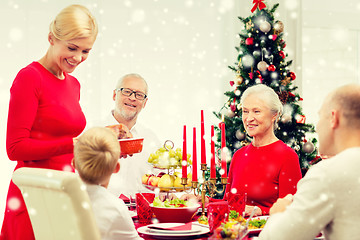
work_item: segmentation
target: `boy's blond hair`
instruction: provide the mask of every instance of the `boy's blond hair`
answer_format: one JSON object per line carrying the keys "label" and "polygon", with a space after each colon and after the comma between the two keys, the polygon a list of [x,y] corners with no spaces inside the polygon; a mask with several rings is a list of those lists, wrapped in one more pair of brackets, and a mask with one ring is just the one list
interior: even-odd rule
{"label": "boy's blond hair", "polygon": [[120,155],[120,148],[118,140],[115,134],[110,130],[106,128],[100,127],[95,127],[88,130],[81,135],[76,143],[74,147],[74,166],[77,170],[80,176],[85,182],[93,184],[100,184],[104,180],[110,176],[114,171]]}

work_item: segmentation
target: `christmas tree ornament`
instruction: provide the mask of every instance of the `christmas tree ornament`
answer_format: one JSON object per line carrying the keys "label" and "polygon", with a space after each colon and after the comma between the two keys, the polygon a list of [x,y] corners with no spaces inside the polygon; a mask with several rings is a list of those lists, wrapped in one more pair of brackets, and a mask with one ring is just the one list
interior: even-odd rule
{"label": "christmas tree ornament", "polygon": [[236,84],[237,86],[241,85],[243,82],[243,77],[241,75],[237,75],[236,79],[237,77]]}
{"label": "christmas tree ornament", "polygon": [[253,50],[253,55],[256,59],[257,58],[261,56],[261,52],[259,50],[255,50],[254,52]]}
{"label": "christmas tree ornament", "polygon": [[288,114],[284,114],[281,118],[281,122],[283,123],[287,123],[291,122],[292,118],[292,116]]}
{"label": "christmas tree ornament", "polygon": [[291,82],[291,78],[290,77],[286,77],[282,80],[281,81],[281,85],[285,86],[289,84]]}
{"label": "christmas tree ornament", "polygon": [[294,72],[290,72],[289,75],[291,79],[291,80],[295,80],[296,78],[296,76]]}
{"label": "christmas tree ornament", "polygon": [[228,118],[233,118],[235,115],[235,113],[230,109],[228,109],[225,114]]}
{"label": "christmas tree ornament", "polygon": [[271,24],[269,22],[265,21],[263,21],[262,23],[261,21],[259,28],[262,32],[267,33],[271,30]]}
{"label": "christmas tree ornament", "polygon": [[249,55],[246,55],[242,57],[242,65],[245,67],[252,67],[254,63],[254,59],[253,56]]}
{"label": "christmas tree ornament", "polygon": [[283,48],[287,47],[286,46],[286,44],[284,40],[281,40],[280,42],[280,46]]}
{"label": "christmas tree ornament", "polygon": [[243,147],[248,145],[251,143],[245,140],[240,142],[242,143],[241,144]]}
{"label": "christmas tree ornament", "polygon": [[265,61],[261,61],[257,64],[257,68],[261,71],[266,71],[266,70],[268,66],[268,65]]}
{"label": "christmas tree ornament", "polygon": [[236,130],[235,135],[238,140],[242,140],[245,139],[245,133],[240,130]]}
{"label": "christmas tree ornament", "polygon": [[252,79],[253,79],[253,72],[250,72],[249,74],[249,78]]}
{"label": "christmas tree ornament", "polygon": [[303,144],[302,150],[307,153],[312,153],[315,149],[315,148],[314,144],[308,141],[307,142]]}
{"label": "christmas tree ornament", "polygon": [[297,114],[295,118],[296,118],[296,122],[301,124],[305,124],[306,120],[306,117],[303,115]]}
{"label": "christmas tree ornament", "polygon": [[283,104],[286,104],[288,99],[288,92],[284,91],[280,91],[282,92],[277,92],[278,95],[280,100]]}
{"label": "christmas tree ornament", "polygon": [[246,39],[245,42],[246,45],[253,45],[254,43],[254,39],[250,37]]}
{"label": "christmas tree ornament", "polygon": [[230,86],[233,86],[235,82],[233,81],[231,81],[229,82]]}
{"label": "christmas tree ornament", "polygon": [[276,69],[276,67],[272,64],[268,66],[268,71],[274,72]]}
{"label": "christmas tree ornament", "polygon": [[238,109],[236,109],[236,104],[235,103],[231,103],[230,106],[231,111],[234,112]]}
{"label": "christmas tree ornament", "polygon": [[284,60],[285,56],[285,53],[283,51],[279,51],[279,56],[283,58]]}
{"label": "christmas tree ornament", "polygon": [[265,8],[266,8],[265,2],[264,4],[263,1],[265,0],[253,0],[254,5],[252,9],[251,10],[252,14],[257,8],[259,8],[259,12],[260,11]]}
{"label": "christmas tree ornament", "polygon": [[239,104],[241,103],[237,104],[237,109],[240,110],[241,108],[241,104]]}
{"label": "christmas tree ornament", "polygon": [[254,25],[251,20],[250,18],[249,22],[246,23],[246,28],[245,26],[246,30],[253,30],[251,29],[255,26]]}
{"label": "christmas tree ornament", "polygon": [[296,95],[289,91],[288,93],[289,97],[295,97]]}
{"label": "christmas tree ornament", "polygon": [[271,35],[269,35],[269,39],[275,41],[277,39],[277,35],[275,34]]}
{"label": "christmas tree ornament", "polygon": [[282,33],[284,29],[284,25],[281,21],[277,21],[274,25],[274,33],[278,35],[278,34]]}

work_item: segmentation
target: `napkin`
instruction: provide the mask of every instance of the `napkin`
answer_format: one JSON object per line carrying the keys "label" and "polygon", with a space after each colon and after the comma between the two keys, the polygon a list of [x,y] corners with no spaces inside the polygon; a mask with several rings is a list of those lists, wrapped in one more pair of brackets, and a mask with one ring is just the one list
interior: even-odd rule
{"label": "napkin", "polygon": [[121,199],[126,203],[130,203],[130,199],[124,195],[122,194],[118,197]]}
{"label": "napkin", "polygon": [[191,230],[192,226],[192,223],[191,222],[177,226],[173,227],[165,227],[150,225],[147,227],[152,229],[167,230],[180,231],[187,230]]}

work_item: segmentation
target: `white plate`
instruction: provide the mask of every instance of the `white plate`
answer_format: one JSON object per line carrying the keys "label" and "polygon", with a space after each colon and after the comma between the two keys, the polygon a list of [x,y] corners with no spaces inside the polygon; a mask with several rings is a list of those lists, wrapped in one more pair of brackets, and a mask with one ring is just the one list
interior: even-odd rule
{"label": "white plate", "polygon": [[172,234],[175,233],[181,234],[188,233],[193,233],[201,231],[198,229],[196,229],[192,226],[190,230],[175,230],[157,229],[152,228],[150,227],[168,228],[184,225],[184,223],[159,223],[157,224],[153,224],[147,225],[148,229],[152,231],[150,232],[168,233]]}
{"label": "white plate", "polygon": [[[264,219],[266,220],[270,217],[267,215],[263,216],[260,216],[251,218],[251,220],[259,220]],[[248,232],[254,234],[254,233],[258,233],[262,231],[263,228],[258,228],[254,229],[248,229]]]}
{"label": "white plate", "polygon": [[[151,229],[146,226],[138,228],[137,231],[142,234],[158,237],[176,237],[193,236],[205,234],[209,233],[209,228],[195,224],[192,224],[192,229],[190,230],[175,231],[169,230],[163,230]],[[161,223],[157,224],[153,224],[162,227],[174,227],[180,225],[184,223]]]}

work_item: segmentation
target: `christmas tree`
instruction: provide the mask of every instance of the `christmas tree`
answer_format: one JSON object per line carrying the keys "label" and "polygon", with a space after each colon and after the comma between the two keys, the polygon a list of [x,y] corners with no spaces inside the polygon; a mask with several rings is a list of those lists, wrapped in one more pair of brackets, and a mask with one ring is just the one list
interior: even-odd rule
{"label": "christmas tree", "polygon": [[[284,24],[280,21],[274,19],[274,13],[280,4],[276,4],[269,10],[262,0],[254,1],[253,14],[246,18],[238,17],[244,25],[244,27],[239,34],[240,40],[240,45],[236,47],[238,54],[237,60],[233,66],[228,67],[234,71],[236,76],[234,80],[229,82],[233,90],[224,93],[229,99],[218,113],[214,112],[217,117],[225,122],[226,128],[226,142],[230,157],[235,153],[235,151],[251,142],[251,138],[246,135],[242,120],[242,113],[240,103],[240,99],[243,92],[250,86],[261,83],[270,86],[278,94],[281,101],[284,105],[284,112],[279,122],[279,126],[275,131],[276,136],[296,151],[299,157],[300,166],[304,173],[311,165],[320,160],[315,146],[317,141],[315,138],[307,139],[306,133],[312,133],[315,131],[313,125],[305,123],[305,117],[299,104],[302,99],[295,91],[298,88],[292,83],[296,76],[294,72],[290,71],[290,66],[293,60],[287,60],[288,55],[285,50],[286,44],[283,38]],[[219,130],[217,127],[218,135],[218,142],[220,142],[220,137]]]}

